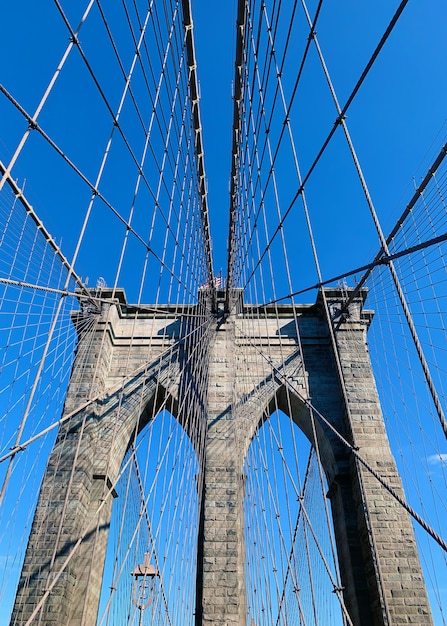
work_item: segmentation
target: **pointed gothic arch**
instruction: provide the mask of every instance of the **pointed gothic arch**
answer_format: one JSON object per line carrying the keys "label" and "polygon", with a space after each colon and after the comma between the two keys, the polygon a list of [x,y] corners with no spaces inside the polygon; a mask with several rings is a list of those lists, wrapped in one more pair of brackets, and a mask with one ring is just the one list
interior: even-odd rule
{"label": "pointed gothic arch", "polygon": [[[318,304],[282,308],[279,329],[276,311],[262,308],[269,345],[270,373],[262,374],[264,336],[248,335],[251,313],[242,307],[233,315],[216,319],[215,327],[203,324],[212,338],[209,348],[194,361],[192,348],[201,339],[176,310],[159,308],[149,321],[125,304],[105,304],[81,364],[77,359],[65,406],[66,414],[77,408],[90,393],[98,398],[64,424],[50,458],[29,543],[12,623],[25,623],[35,607],[48,603],[48,615],[58,615],[58,624],[92,624],[96,618],[114,487],[132,435],[140,432],[158,409],[166,404],[198,449],[202,442],[207,458],[199,486],[200,512],[195,620],[198,626],[210,619],[218,624],[224,619],[246,626],[244,567],[243,506],[244,486],[242,464],[252,435],[275,407],[285,411],[312,441],[308,401],[349,441],[354,442],[365,459],[401,494],[400,480],[390,452],[365,341],[367,323],[359,297],[351,314],[337,329],[337,348],[347,393],[343,401],[326,321]],[[407,582],[409,573],[420,570],[411,523],[405,510],[382,487],[332,431],[316,421],[316,431],[328,484],[345,602],[354,624],[387,624],[384,615],[398,613],[402,589],[426,612],[428,625],[431,621],[423,580]],[[298,350],[291,323],[298,318],[302,350]],[[384,529],[394,541],[380,542],[377,538]],[[232,601],[215,593],[224,584]],[[328,294],[336,303],[342,296],[336,289]],[[405,547],[404,556],[395,554],[400,545]],[[186,327],[190,343],[182,339]],[[386,523],[382,517],[383,507],[387,510]],[[287,346],[287,355],[282,352],[282,343]],[[243,326],[236,333],[236,321]]]}

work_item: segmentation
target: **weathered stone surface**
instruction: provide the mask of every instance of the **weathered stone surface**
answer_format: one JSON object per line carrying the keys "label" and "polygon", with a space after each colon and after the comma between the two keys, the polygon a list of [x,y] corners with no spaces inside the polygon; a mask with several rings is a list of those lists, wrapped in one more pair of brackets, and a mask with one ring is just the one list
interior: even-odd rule
{"label": "weathered stone surface", "polygon": [[[175,416],[180,395],[191,392],[193,376],[208,377],[205,473],[198,482],[202,492],[196,615],[196,625],[246,625],[243,518],[244,485],[243,462],[254,433],[277,407],[289,415],[313,443],[316,436],[328,483],[345,603],[355,625],[432,624],[411,524],[406,512],[361,464],[327,425],[317,418],[314,431],[307,404],[308,400],[388,483],[402,496],[402,487],[388,444],[366,345],[366,331],[370,316],[362,311],[361,297],[352,304],[349,316],[338,325],[336,340],[345,389],[345,403],[321,300],[311,306],[249,307],[240,302],[235,314],[216,317],[208,358],[181,369],[193,341],[178,342],[181,337],[192,337],[189,317],[180,310],[160,307],[156,314],[141,314],[126,305],[123,293],[118,292],[118,302],[104,305],[91,333],[82,337],[65,404],[66,416],[89,399],[96,400],[61,427],[46,471],[26,555],[12,621],[15,625],[25,623],[80,537],[85,537],[42,607],[39,624],[92,626],[96,619],[112,503],[113,487],[129,442],[165,400]],[[193,415],[181,423],[198,451],[204,435]],[[331,311],[339,306],[341,292],[327,290]],[[98,504],[104,501],[98,516]]]}

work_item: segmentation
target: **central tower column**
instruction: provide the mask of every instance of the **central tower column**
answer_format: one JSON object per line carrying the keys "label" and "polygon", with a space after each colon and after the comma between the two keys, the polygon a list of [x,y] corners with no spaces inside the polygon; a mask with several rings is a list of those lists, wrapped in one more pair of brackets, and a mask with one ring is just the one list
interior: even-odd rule
{"label": "central tower column", "polygon": [[231,317],[218,320],[210,355],[208,398],[208,417],[203,495],[202,522],[200,548],[203,552],[202,567],[198,577],[198,597],[195,623],[203,625],[229,625],[246,626],[245,578],[244,571],[245,564],[243,520],[243,502],[244,490],[241,455],[238,442],[237,429],[232,411],[233,397],[235,386],[235,356],[234,323]]}

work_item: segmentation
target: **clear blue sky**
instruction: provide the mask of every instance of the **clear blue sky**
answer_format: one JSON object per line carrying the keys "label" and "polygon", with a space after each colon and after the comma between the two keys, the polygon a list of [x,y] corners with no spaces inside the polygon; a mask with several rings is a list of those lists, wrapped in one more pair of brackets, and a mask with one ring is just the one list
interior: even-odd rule
{"label": "clear blue sky", "polygon": [[[447,4],[442,1],[412,0],[409,4],[349,112],[347,120],[377,209],[386,232],[402,209],[411,191],[412,179],[425,173],[418,169],[432,143],[437,145],[446,131],[447,95],[444,43],[447,20]],[[228,195],[232,113],[231,90],[234,68],[233,54],[235,39],[236,1],[218,3],[193,0],[199,77],[201,86],[203,129],[216,271],[226,267],[226,235],[229,202]],[[367,261],[377,248],[376,239],[366,207],[358,208],[349,196],[359,197],[350,165],[343,161],[349,171],[346,175],[337,167],[339,145],[336,141],[315,177],[320,181],[309,200],[325,277]],[[352,0],[339,3],[325,3],[318,27],[318,36],[341,102],[345,101],[399,3],[379,0],[372,5]],[[309,164],[330,129],[335,116],[332,106],[319,118],[309,109],[303,111],[303,119],[293,124],[299,138],[303,125],[314,137],[308,140],[309,149],[300,155],[304,164]],[[315,106],[310,93],[309,107]]]}
{"label": "clear blue sky", "polygon": [[[442,0],[411,0],[348,114],[348,122],[378,213],[387,232],[411,191],[412,177],[424,174],[417,169],[445,123],[447,106],[444,46],[447,6]],[[218,3],[193,0],[192,5],[195,28],[212,235],[216,272],[225,267],[228,223],[230,158],[236,9],[236,0]],[[378,247],[367,208],[360,206],[361,195],[348,162],[336,139],[312,179],[308,195],[324,276],[344,271],[367,261]],[[53,4],[24,1],[3,6],[0,33],[2,49],[2,82],[26,109],[33,110],[67,43],[67,32]],[[318,36],[341,102],[345,101],[399,2],[378,0],[373,7],[351,0],[341,3],[326,3],[319,22]],[[65,254],[70,255],[72,237],[79,227],[79,206],[85,206],[88,196],[73,176],[60,177],[53,152],[34,137],[15,171],[18,182],[26,181],[29,196],[56,240],[64,239]],[[55,116],[50,104],[42,116],[42,124],[90,177],[94,178],[99,158],[92,147],[92,137],[99,136],[96,144],[102,148],[111,125],[104,115],[103,127],[91,113],[96,102],[94,98],[85,106],[89,94],[65,82],[80,70],[74,56],[60,80],[60,88],[71,95]],[[301,119],[293,120],[304,173],[332,125],[335,115],[320,75],[316,72],[308,76],[305,85]],[[0,158],[6,162],[26,125],[2,96],[0,100],[1,129]],[[92,280],[111,271],[106,244],[102,249],[97,237],[96,247],[101,253],[80,260],[79,274]],[[297,280],[297,288],[312,283],[314,276],[301,275]],[[75,24],[80,11],[73,8],[68,12]],[[87,49],[90,33],[86,26],[82,41]],[[95,52],[100,67],[101,46],[99,41]],[[20,37],[14,26],[20,24]],[[106,81],[108,74],[99,74]]]}
{"label": "clear blue sky", "polygon": [[[348,113],[348,123],[383,227],[387,233],[412,193],[413,177],[419,182],[439,145],[446,134],[447,102],[447,79],[445,44],[447,28],[447,3],[443,0],[410,0],[399,22]],[[192,0],[201,98],[201,108],[215,269],[226,271],[230,160],[236,9],[236,1]],[[341,141],[336,139],[309,184],[308,201],[325,278],[368,262],[378,249],[377,238]],[[68,33],[52,2],[19,1],[4,3],[0,24],[0,81],[29,111],[33,110],[68,41]],[[345,0],[338,2],[326,2],[319,22],[318,36],[341,102],[345,101],[399,3],[395,0],[377,0],[373,3]],[[72,253],[74,242],[90,194],[73,175],[60,176],[59,163],[53,152],[33,135],[13,174],[21,186],[26,179],[26,192],[42,219],[68,256]],[[110,126],[110,119],[90,115],[97,103],[94,96],[87,106],[88,94],[69,78],[81,75],[80,63],[73,58],[60,80],[63,108],[50,108],[42,116],[42,125],[93,180]],[[304,173],[336,119],[319,73],[307,74],[299,116],[293,121]],[[116,258],[106,222],[100,219],[76,270],[93,284],[99,275],[113,281]],[[27,124],[0,94],[0,160],[7,162]],[[303,233],[292,215],[287,225],[292,258],[297,259],[293,272],[294,287],[301,288],[316,282],[310,259],[302,263]],[[118,204],[126,198],[118,184],[110,191]],[[82,36],[86,46],[95,44],[94,33],[86,29]],[[77,4],[67,8],[74,23],[80,10]],[[100,68],[103,51],[99,42],[95,50]],[[117,181],[125,172],[125,164],[114,171]],[[280,295],[288,289],[279,276]],[[121,90],[109,84],[111,95],[116,96]],[[287,184],[287,172],[282,172],[282,181]],[[107,83],[107,71],[104,67],[102,77]],[[311,13],[317,2],[310,1]],[[132,274],[125,278],[132,283]]]}

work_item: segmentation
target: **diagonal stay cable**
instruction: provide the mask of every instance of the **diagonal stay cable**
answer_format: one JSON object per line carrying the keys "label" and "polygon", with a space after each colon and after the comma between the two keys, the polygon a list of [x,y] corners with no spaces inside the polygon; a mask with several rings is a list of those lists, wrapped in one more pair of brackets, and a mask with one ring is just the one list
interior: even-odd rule
{"label": "diagonal stay cable", "polygon": [[[95,73],[83,49],[77,36],[63,10],[60,4],[59,0],[54,0],[65,24],[70,34],[71,39],[78,49],[82,59],[113,121],[113,128],[117,129],[139,173],[154,201],[155,205],[162,217],[169,231],[172,233],[172,228],[167,220],[157,195],[152,188],[144,172],[141,164],[135,154],[120,124],[118,115],[115,114]],[[164,56],[162,73],[160,79],[165,76],[164,66],[167,60],[169,50],[174,32],[177,9],[174,14],[169,34],[167,49]],[[137,53],[141,44],[143,43],[145,34],[145,26],[141,29],[140,40],[137,47]],[[130,82],[126,76],[126,81],[125,92],[130,86]],[[138,53],[134,57],[135,63],[139,57]],[[149,8],[146,19],[149,19],[150,10]],[[159,92],[156,99],[158,100]]]}
{"label": "diagonal stay cable", "polygon": [[308,409],[313,411],[320,421],[332,431],[345,447],[346,446],[356,458],[378,481],[388,492],[409,514],[436,542],[443,550],[447,552],[447,542],[440,537],[436,532],[395,490],[383,477],[378,474],[370,464],[359,454],[358,450],[347,441],[327,419],[314,407],[310,401],[304,398],[297,387],[281,372],[271,364],[272,369],[278,376],[299,398],[304,403]]}
{"label": "diagonal stay cable", "polygon": [[94,71],[80,43],[80,41],[76,33],[70,23],[59,1],[60,0],[54,0],[54,1],[69,32],[72,43],[76,46],[87,69],[105,105],[113,121],[114,127],[116,127],[134,163],[142,175],[153,198],[155,199],[155,194],[145,177],[138,160],[122,128]]}
{"label": "diagonal stay cable", "polygon": [[[292,560],[295,556],[296,543],[296,539],[302,518],[302,509],[301,506],[298,508],[295,525],[293,532],[290,551],[288,558],[288,565],[284,581],[282,593],[278,605],[278,615],[274,626],[280,626],[280,622],[283,604],[284,604],[286,596],[286,591],[289,578],[292,574],[292,570],[290,566]],[[308,459],[302,488],[299,496],[300,502],[304,498],[309,478],[312,457],[314,452],[311,446]]]}
{"label": "diagonal stay cable", "polygon": [[[80,301],[86,301],[91,304],[97,306],[101,304],[110,304],[110,297],[95,295],[87,290],[83,293],[78,291],[70,291],[65,289],[48,287],[48,286],[0,277],[0,284],[45,292],[78,299]],[[127,309],[131,309],[145,314],[152,313],[156,313],[166,314],[166,307],[161,306],[140,304],[136,305],[126,305]],[[197,315],[187,311],[189,305],[185,305],[186,309],[183,309],[173,305],[171,313],[178,317],[186,318],[188,317],[196,319]],[[10,301],[15,303],[15,300]],[[5,314],[3,311],[1,314]]]}
{"label": "diagonal stay cable", "polygon": [[33,443],[49,432],[60,426],[85,409],[97,402],[116,393],[122,386],[128,384],[136,377],[142,374],[145,374],[150,377],[151,367],[156,367],[164,358],[169,357],[172,351],[182,345],[183,342],[194,335],[203,328],[208,326],[208,320],[204,320],[199,327],[193,329],[177,341],[174,345],[167,348],[157,356],[156,364],[145,363],[141,366],[137,367],[115,384],[107,388],[88,400],[84,402],[68,413],[31,437],[25,441],[19,443],[3,454],[0,458],[0,464],[6,460],[25,450],[31,443]]}
{"label": "diagonal stay cable", "polygon": [[392,18],[357,82],[343,107],[337,116],[331,129],[301,183],[280,221],[269,240],[263,252],[248,277],[246,284],[250,281],[272,244],[278,234],[283,227],[286,219],[295,205],[296,202],[303,192],[307,183],[331,141],[337,129],[341,124],[349,108],[385,44],[407,4],[409,0],[402,0],[402,1]]}
{"label": "diagonal stay cable", "polygon": [[246,23],[245,0],[239,0],[236,27],[236,54],[234,79],[232,143],[231,160],[230,191],[230,214],[229,221],[228,242],[229,246],[227,260],[227,280],[225,302],[225,308],[228,312],[231,304],[230,299],[230,290],[233,286],[232,276],[234,255],[236,255],[235,246],[236,213],[237,207],[237,196],[238,158],[240,142],[240,116],[239,109],[244,97],[242,74],[243,63],[244,37]]}
{"label": "diagonal stay cable", "polygon": [[[158,556],[156,549],[155,540],[153,535],[152,522],[149,515],[148,507],[148,503],[146,499],[144,485],[142,475],[140,470],[138,458],[134,444],[133,442],[131,447],[135,470],[141,501],[141,505],[143,509],[142,514],[143,514],[147,525],[157,571],[160,572],[161,569]],[[160,582],[162,597],[165,608],[167,620],[169,625],[172,626],[172,621],[170,615],[168,602],[162,578],[160,578]]]}
{"label": "diagonal stay cable", "polygon": [[447,543],[406,501],[403,497],[399,495],[393,487],[379,474],[374,469],[361,455],[356,447],[349,443],[346,439],[317,408],[313,406],[312,402],[304,397],[298,387],[291,381],[287,375],[280,371],[266,355],[252,341],[247,338],[253,348],[268,364],[274,376],[277,376],[279,380],[289,388],[309,410],[313,412],[324,425],[329,428],[345,447],[347,447],[354,456],[365,468],[370,473],[375,477],[378,481],[388,492],[409,514],[436,542],[443,550],[447,552]]}
{"label": "diagonal stay cable", "polygon": [[18,186],[11,176],[8,170],[0,160],[0,175],[2,175],[10,187],[15,196],[19,201],[27,213],[34,222],[37,228],[42,234],[46,241],[52,249],[57,257],[61,260],[62,264],[67,270],[71,271],[71,275],[75,281],[83,291],[87,290],[81,278],[76,273],[62,251],[37,215],[33,208],[24,195],[22,190]]}
{"label": "diagonal stay cable", "polygon": [[[33,118],[34,122],[38,118],[56,82],[59,77],[64,66],[74,46],[73,40],[70,40],[60,61],[34,113]],[[27,140],[32,129],[30,124],[22,137],[17,148],[8,165],[2,173],[2,177],[0,181],[0,192],[3,187],[6,180],[10,177],[11,171]],[[76,39],[89,14],[91,9],[95,2],[95,0],[90,0],[75,31]]]}
{"label": "diagonal stay cable", "polygon": [[[201,121],[199,103],[199,95],[193,32],[193,24],[191,14],[191,4],[190,0],[182,0],[184,22],[184,26],[186,33],[186,40],[187,58],[190,74],[190,83],[193,123],[195,134],[195,144],[198,169],[197,173],[201,203],[202,229],[204,233],[208,275],[210,288],[213,288],[213,268],[208,203],[207,196],[203,144],[201,128]],[[213,300],[215,305],[215,290],[213,289]]]}
{"label": "diagonal stay cable", "polygon": [[308,514],[304,502],[304,497],[301,497],[301,508],[303,515],[307,522],[307,525],[310,530],[321,559],[332,584],[334,593],[335,593],[338,599],[345,618],[350,626],[354,626],[354,625],[348,612],[343,597],[343,588],[337,585],[334,579],[318,538]]}
{"label": "diagonal stay cable", "polygon": [[[97,524],[96,520],[104,507],[106,506],[113,494],[119,481],[132,461],[132,455],[130,455],[128,460],[123,465],[116,479],[107,489],[99,503],[93,516],[94,522],[88,520],[86,525],[76,541],[57,572],[47,586],[43,594],[24,626],[29,626],[31,625],[45,603],[47,598],[50,594],[69,564],[76,555],[81,545],[89,533],[95,530]],[[143,517],[140,512],[138,523],[130,541],[129,548],[133,544]],[[149,500],[152,489],[155,483],[155,478],[146,498],[145,503]],[[165,455],[168,445],[166,445],[164,453]]]}
{"label": "diagonal stay cable", "polygon": [[[123,465],[116,478],[106,489],[93,516],[94,521],[88,520],[84,528],[68,554],[58,570],[54,575],[24,626],[30,626],[46,601],[46,600],[71,561],[75,556],[86,537],[96,526],[98,517],[102,510],[113,494],[120,479],[126,470],[132,459],[132,455],[129,455],[129,459]],[[157,477],[161,467],[160,462],[143,504],[143,511],[140,509],[138,523],[133,533],[128,546],[128,552],[133,544],[139,530],[143,517],[143,512],[146,509],[149,499],[157,481]],[[171,431],[163,451],[161,461],[165,458],[168,452],[170,442],[173,436],[173,432]],[[188,394],[186,394],[182,400],[179,407],[179,412],[184,409]],[[133,454],[135,454],[143,440],[136,444]]]}
{"label": "diagonal stay cable", "polygon": [[[266,306],[280,302],[319,288],[332,283],[337,282],[345,278],[364,272],[368,272],[368,277],[374,268],[386,265],[391,261],[413,254],[413,253],[447,241],[447,232],[440,235],[395,253],[378,255],[375,260],[370,263],[360,266],[331,278],[326,279],[309,286],[268,302],[264,305]],[[348,309],[348,304],[354,299],[349,294],[347,301],[342,305],[341,312]],[[353,289],[357,295],[361,291],[358,283]]]}
{"label": "diagonal stay cable", "polygon": [[[312,39],[312,34],[316,26],[322,2],[320,0],[314,18],[300,64],[289,106],[285,108],[285,122],[282,126],[275,151],[272,158],[269,133],[273,117],[275,105],[280,89],[280,79],[285,63],[288,46],[290,42],[293,16],[295,12],[296,2],[293,9],[292,18],[286,39],[286,45],[280,67],[275,67],[277,81],[269,118],[265,121],[265,111],[264,94],[268,88],[264,78],[260,79],[259,74],[258,52],[254,44],[252,34],[251,38],[253,48],[254,66],[253,70],[258,79],[258,88],[261,104],[256,123],[253,117],[253,104],[255,89],[251,90],[248,80],[247,85],[249,106],[245,116],[252,119],[252,132],[257,163],[256,170],[256,181],[251,192],[253,198],[257,187],[261,187],[260,173],[266,151],[268,148],[269,164],[266,180],[260,193],[259,207],[254,217],[249,237],[246,243],[244,255],[238,255],[239,261],[239,269],[244,266],[247,260],[248,251],[252,243],[263,209],[265,197],[272,176],[276,189],[276,183],[274,173],[274,166],[286,127],[289,126],[289,112],[302,75]],[[269,62],[269,68],[273,61],[275,54],[275,41],[271,34],[272,29],[266,16],[266,29],[269,34],[270,47]],[[235,277],[234,254],[230,251],[232,258],[228,271],[228,284],[233,284],[238,281],[238,276]],[[257,137],[259,130],[259,125],[263,119],[265,130],[265,139],[263,147]],[[239,146],[235,146],[236,151],[232,157],[235,163],[241,168],[241,156],[237,151]],[[234,190],[230,195],[231,199],[236,198],[237,190],[237,176],[232,183]],[[247,28],[252,33],[254,29],[253,21],[249,15]],[[230,248],[236,249],[236,238],[234,233],[230,243]],[[236,206],[231,206],[230,219],[235,219]],[[238,124],[240,120],[234,120],[234,127]],[[226,308],[230,308],[229,297]],[[250,181],[253,186],[252,176],[250,172]],[[247,136],[247,129],[245,133],[241,131],[243,135]],[[264,13],[266,13],[266,8],[264,4]],[[236,112],[239,116],[239,107]],[[239,203],[241,202],[239,191]]]}
{"label": "diagonal stay cable", "polygon": [[[417,201],[422,195],[447,154],[447,144],[444,144],[436,158],[422,181],[415,191],[411,199],[396,222],[392,230],[386,239],[387,246],[391,243],[408,216],[412,211]],[[385,248],[381,247],[374,260],[368,267],[360,268],[365,272],[347,301],[343,308],[347,308],[351,302],[365,283],[375,266],[386,261],[384,259],[390,260],[435,244],[444,241],[445,235],[433,238],[422,244],[415,245],[403,252],[391,255],[387,254]]]}
{"label": "diagonal stay cable", "polygon": [[[285,117],[279,135],[276,148],[268,170],[267,176],[260,199],[260,207],[262,206],[272,176],[279,151],[286,130],[290,125],[290,112],[300,83],[312,40],[314,36],[322,5],[322,0],[320,0],[316,9],[314,18],[311,24],[304,51],[301,59],[294,86],[289,102],[285,110]],[[264,147],[261,152],[260,160],[262,164],[268,139],[268,133],[271,126],[276,102],[280,86],[280,79],[276,86],[271,109],[271,113],[267,122],[266,135],[267,139],[264,143]],[[286,41],[286,45],[281,63],[277,71],[277,78],[282,77],[291,32],[293,15],[295,11],[295,5]],[[257,225],[261,209],[259,209],[255,217],[252,228],[253,233]],[[271,43],[271,47],[270,62],[273,58],[274,54],[274,39]],[[247,250],[252,241],[253,235],[252,234],[247,245]],[[265,86],[261,86],[260,93],[265,92]],[[250,110],[251,112],[253,96],[250,99]],[[271,27],[267,24],[267,31],[271,33]],[[234,159],[238,158],[237,151],[234,155]],[[263,10],[266,16],[266,8],[264,4]],[[248,255],[246,251],[245,258]],[[231,268],[232,273],[233,275],[233,268]],[[233,247],[237,244],[233,243]]]}
{"label": "diagonal stay cable", "polygon": [[[182,0],[185,33],[188,64],[190,72],[190,81],[192,113],[195,135],[196,156],[198,164],[197,176],[201,201],[202,228],[204,233],[209,283],[213,285],[213,270],[207,198],[201,129],[198,89],[193,34],[193,25],[191,17],[190,0]],[[156,195],[151,188],[127,139],[120,125],[116,119],[111,106],[80,44],[79,40],[61,6],[59,0],[54,1],[70,33],[73,42],[77,47],[86,66],[128,150],[149,190],[156,200]],[[158,209],[162,212],[157,200]],[[157,257],[158,262],[162,260]]]}
{"label": "diagonal stay cable", "polygon": [[[400,304],[420,362],[439,420],[445,436],[447,439],[447,422],[438,392],[431,373],[430,367],[425,355],[411,310],[393,261],[389,260],[388,266]],[[373,202],[352,140],[346,122],[344,112],[341,108],[318,41],[315,34],[314,39],[315,46],[339,117],[339,122],[342,127],[365,198],[381,245],[385,254],[390,255],[387,241],[385,237]],[[310,19],[308,12],[306,11],[307,18]]]}
{"label": "diagonal stay cable", "polygon": [[[158,263],[160,263],[175,280],[182,282],[169,265],[163,262],[160,256],[147,244],[143,238],[126,220],[119,212],[105,197],[99,190],[76,165],[49,136],[32,118],[29,114],[1,83],[0,86],[0,92],[4,94],[8,99],[20,112],[24,116],[28,122],[50,145],[88,186],[94,195],[98,197],[125,226],[136,238],[150,254],[154,256]],[[189,294],[195,297],[195,294],[185,286]]]}

